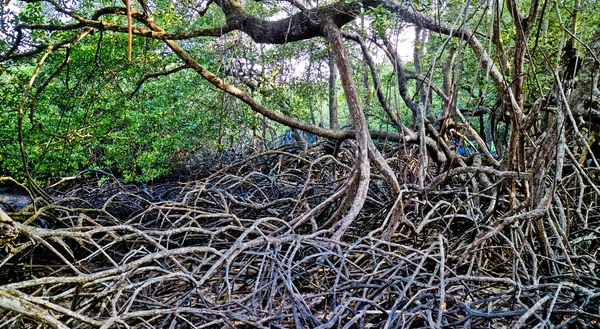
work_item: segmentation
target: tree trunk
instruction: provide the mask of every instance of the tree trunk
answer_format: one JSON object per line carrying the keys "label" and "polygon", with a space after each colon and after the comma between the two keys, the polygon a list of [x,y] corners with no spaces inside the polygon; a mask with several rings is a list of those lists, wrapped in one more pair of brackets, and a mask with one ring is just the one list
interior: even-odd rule
{"label": "tree trunk", "polygon": [[332,51],[330,51],[328,59],[329,73],[329,109],[330,129],[335,130],[339,130],[338,113],[337,90],[337,73],[335,65],[334,56]]}
{"label": "tree trunk", "polygon": [[356,193],[353,197],[353,201],[349,211],[337,224],[334,228],[335,232],[332,237],[335,240],[340,240],[362,208],[366,199],[370,177],[370,165],[368,155],[368,142],[370,137],[368,130],[367,122],[360,104],[359,94],[355,83],[340,29],[336,26],[332,20],[328,20],[323,26],[323,33],[331,44],[332,50],[344,90],[349,111],[352,122],[355,129],[355,135],[358,146],[358,152],[357,161],[355,169],[359,171]]}

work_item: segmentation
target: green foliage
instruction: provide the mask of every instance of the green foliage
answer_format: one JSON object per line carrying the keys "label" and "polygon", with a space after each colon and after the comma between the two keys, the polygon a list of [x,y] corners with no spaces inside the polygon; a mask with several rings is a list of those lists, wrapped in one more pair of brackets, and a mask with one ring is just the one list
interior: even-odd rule
{"label": "green foliage", "polygon": [[394,15],[385,9],[381,6],[374,8],[369,8],[367,13],[372,20],[371,24],[373,29],[378,36],[386,35],[386,31],[392,27],[395,23]]}
{"label": "green foliage", "polygon": [[[144,74],[170,69],[172,58],[162,56],[162,44],[151,40],[134,44],[134,53],[140,54],[134,63],[128,63],[122,46],[126,41],[126,36],[106,33],[102,35],[98,33],[74,46],[69,63],[78,63],[64,67],[40,94],[36,95],[38,89],[56,70],[64,59],[65,51],[53,53],[47,60],[25,105],[27,116],[24,123],[25,146],[32,175],[38,179],[69,175],[88,167],[96,167],[113,171],[128,180],[146,180],[170,173],[191,153],[204,149],[216,147],[218,135],[237,134],[234,128],[238,122],[233,113],[223,113],[221,100],[196,73],[182,70],[174,75],[147,80],[135,95],[131,94]],[[16,131],[16,109],[20,101],[35,64],[27,61],[2,66],[0,93],[7,96],[0,99],[3,126],[0,130],[0,165],[3,173],[22,178],[22,169]],[[101,48],[96,47],[102,37]]]}
{"label": "green foliage", "polygon": [[[161,40],[133,36],[133,62],[127,60],[127,34],[97,30],[72,46],[68,65],[59,70],[67,55],[64,49],[52,53],[47,59],[25,104],[24,141],[30,171],[40,182],[50,177],[69,175],[86,168],[95,167],[113,171],[128,180],[148,180],[170,173],[191,154],[207,149],[221,149],[260,134],[265,121],[240,102],[217,91],[190,69],[145,81],[138,89],[138,84],[148,74],[171,70],[183,64]],[[179,42],[199,63],[231,83],[239,86],[268,107],[302,121],[327,126],[328,106],[327,62],[329,47],[323,38],[318,38],[282,45],[256,45],[245,34],[231,33],[220,38],[199,37]],[[421,68],[436,86],[443,86],[442,72],[451,47],[460,50],[451,71],[455,78],[457,108],[472,109],[478,106],[494,107],[500,96],[472,50],[458,39],[431,32],[426,41],[416,44],[421,50]],[[542,19],[538,20],[530,41],[525,86],[526,102],[532,102],[554,84],[552,72],[565,53],[556,47],[570,37],[565,32],[575,8],[575,1],[566,1],[547,8]],[[22,177],[23,168],[18,147],[16,110],[40,55],[0,64],[0,168],[1,173]],[[374,52],[385,96],[404,124],[411,124],[413,115],[399,97],[396,76],[384,53],[375,46],[383,36],[397,36],[404,27],[396,15],[380,7],[361,9],[362,24],[355,22],[350,25],[363,35]],[[155,21],[167,31],[179,32],[224,25],[224,14],[213,4],[203,16],[198,14],[205,4],[167,1],[154,1],[152,10]],[[414,9],[440,20],[467,26],[481,41],[491,34],[491,8],[485,3],[467,4],[463,1],[452,0],[439,4],[429,1],[412,2]],[[359,47],[349,40],[346,45],[371,128],[393,130],[371,86],[369,90],[362,85],[365,68]],[[45,2],[17,2],[18,9],[5,8],[3,24],[57,24],[74,22]],[[299,12],[294,8],[247,0],[241,4],[249,14],[271,20]],[[584,41],[589,40],[598,21],[594,3],[584,0],[578,13],[581,24],[577,35]],[[512,58],[516,31],[510,13],[503,7],[498,31],[507,57]],[[25,44],[48,44],[75,36],[74,30],[38,31],[24,35]],[[112,1],[84,1],[69,3],[70,10],[88,14],[102,5],[113,6]],[[349,121],[342,88],[338,85],[340,126],[347,126]],[[0,33],[0,52],[4,53],[10,46],[9,28]],[[443,98],[432,92],[431,101],[434,114],[442,113]],[[104,15],[101,20],[125,26],[126,18],[121,15]],[[495,43],[489,41],[487,48],[497,66],[502,68]],[[420,101],[415,80],[409,80],[408,88],[414,101]],[[257,87],[246,86],[241,75],[255,82]],[[279,133],[287,128],[266,121]],[[510,81],[512,69],[508,63],[506,78]],[[413,63],[405,62],[407,70],[415,70]],[[526,1],[518,4],[523,9],[530,4]],[[579,52],[582,56],[586,49],[580,46]]]}

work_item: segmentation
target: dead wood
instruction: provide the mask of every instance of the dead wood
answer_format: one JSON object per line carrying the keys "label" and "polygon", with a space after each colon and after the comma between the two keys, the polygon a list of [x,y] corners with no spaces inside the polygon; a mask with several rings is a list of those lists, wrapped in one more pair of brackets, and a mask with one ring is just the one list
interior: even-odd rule
{"label": "dead wood", "polygon": [[[19,327],[35,323],[54,328],[189,327],[356,327],[375,326],[417,327],[426,326],[465,327],[534,326],[543,323],[567,326],[576,323],[591,327],[597,319],[600,293],[597,282],[598,249],[600,238],[597,194],[586,182],[594,177],[588,170],[565,159],[565,176],[555,194],[556,202],[545,208],[511,208],[506,180],[529,173],[514,173],[482,165],[478,160],[437,175],[428,167],[428,183],[422,190],[418,185],[418,160],[398,147],[383,155],[394,172],[405,172],[396,198],[386,180],[379,172],[372,173],[364,205],[342,239],[336,239],[336,213],[350,187],[347,180],[354,174],[356,147],[345,141],[338,156],[327,155],[318,145],[304,152],[297,147],[238,155],[239,160],[213,167],[196,181],[148,186],[140,184],[124,184],[108,176],[100,186],[89,172],[60,182],[47,190],[54,202],[7,213],[2,222],[14,230],[10,239],[3,239],[4,256],[0,263],[0,302],[2,322]],[[397,230],[388,240],[381,239],[393,209],[400,215]],[[537,239],[536,221],[543,220],[548,245],[541,248]],[[476,192],[471,184],[476,180],[484,182]]]}

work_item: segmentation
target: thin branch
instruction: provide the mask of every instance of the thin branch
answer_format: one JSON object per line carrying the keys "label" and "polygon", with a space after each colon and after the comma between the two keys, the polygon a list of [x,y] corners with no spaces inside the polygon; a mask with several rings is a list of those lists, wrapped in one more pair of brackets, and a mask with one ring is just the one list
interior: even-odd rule
{"label": "thin branch", "polygon": [[139,81],[135,89],[130,93],[129,98],[133,98],[135,95],[140,89],[144,83],[150,79],[157,78],[163,76],[167,76],[175,73],[185,69],[191,68],[191,66],[184,64],[170,70],[166,71],[147,74]]}

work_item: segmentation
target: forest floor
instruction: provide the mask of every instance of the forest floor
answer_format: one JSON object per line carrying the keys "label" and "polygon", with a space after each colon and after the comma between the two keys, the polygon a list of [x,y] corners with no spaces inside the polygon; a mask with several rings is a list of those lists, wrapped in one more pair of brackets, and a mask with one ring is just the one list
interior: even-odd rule
{"label": "forest floor", "polygon": [[[101,171],[87,171],[46,188],[53,201],[38,200],[20,211],[7,211],[0,223],[15,230],[14,237],[3,239],[0,248],[0,328],[333,328],[598,328],[600,317],[600,284],[598,275],[600,231],[597,194],[574,176],[557,191],[564,208],[542,213],[537,209],[509,209],[504,178],[498,177],[488,191],[474,191],[471,183],[475,174],[428,168],[431,189],[419,189],[416,183],[418,164],[413,148],[390,148],[383,150],[389,164],[396,172],[404,190],[394,199],[384,178],[372,173],[367,202],[341,242],[330,238],[342,213],[338,209],[355,159],[352,144],[346,142],[334,156],[322,143],[305,150],[290,145],[274,150],[199,157],[187,163],[185,179],[153,184],[125,184]],[[401,223],[389,240],[381,238],[393,208],[401,207]],[[540,220],[548,245],[540,248]]]}

